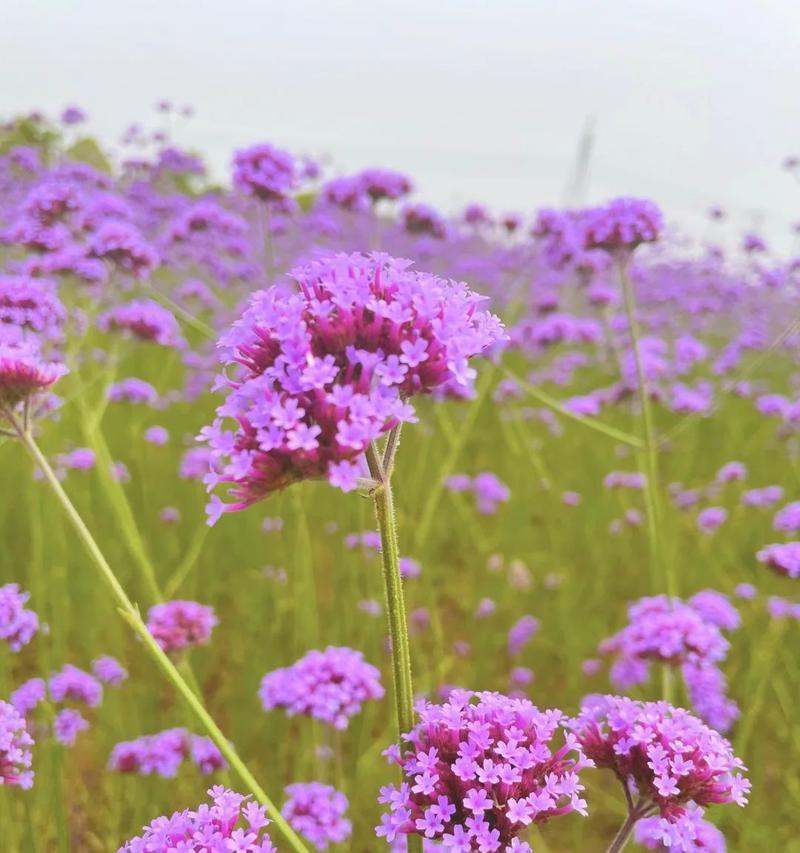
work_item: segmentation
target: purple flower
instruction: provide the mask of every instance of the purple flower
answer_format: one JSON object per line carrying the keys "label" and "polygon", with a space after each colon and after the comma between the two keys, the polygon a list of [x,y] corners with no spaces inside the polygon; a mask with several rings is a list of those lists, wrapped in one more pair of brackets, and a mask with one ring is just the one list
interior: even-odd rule
{"label": "purple flower", "polygon": [[580,715],[569,724],[585,754],[597,767],[612,770],[631,796],[637,796],[642,803],[651,803],[663,819],[675,825],[687,820],[687,810],[692,804],[703,807],[711,804],[734,803],[745,806],[750,784],[740,771],[747,769],[733,753],[730,743],[687,711],[663,702],[641,702],[627,698],[608,695],[594,699],[583,707]]}
{"label": "purple flower", "polygon": [[70,664],[66,664],[60,671],[51,675],[48,681],[49,692],[54,703],[62,703],[69,700],[83,703],[90,707],[95,707],[101,704],[103,693],[102,684],[91,674]]}
{"label": "purple flower", "polygon": [[123,271],[139,278],[147,276],[159,262],[158,255],[152,247],[146,243],[138,230],[128,223],[110,220],[102,223],[91,238],[89,256],[110,262]]}
{"label": "purple flower", "polygon": [[472,488],[475,495],[478,511],[483,514],[494,514],[499,504],[507,501],[510,497],[510,490],[497,476],[490,472],[481,472],[472,479]]}
{"label": "purple flower", "polygon": [[195,735],[182,728],[175,728],[116,744],[111,753],[108,766],[111,771],[121,773],[136,773],[143,776],[156,775],[166,778],[174,777],[185,760],[190,759],[204,775],[228,767],[214,743],[207,738]]}
{"label": "purple flower", "polygon": [[751,600],[756,597],[757,591],[754,585],[748,582],[738,583],[735,588],[734,593],[737,597],[746,600]]}
{"label": "purple flower", "polygon": [[169,440],[169,433],[167,429],[161,426],[152,426],[147,428],[144,434],[144,440],[156,446],[163,446],[167,444]]}
{"label": "purple flower", "polygon": [[234,157],[233,178],[235,186],[258,199],[265,202],[281,202],[297,184],[296,165],[294,159],[289,153],[267,144],[262,144],[243,150],[237,151]]}
{"label": "purple flower", "polygon": [[131,839],[120,848],[118,853],[183,853],[205,853],[211,849],[245,853],[278,853],[264,830],[269,823],[265,807],[247,801],[247,797],[235,793],[219,785],[207,791],[213,802],[209,805],[202,805],[196,810],[186,810],[174,813],[170,816],[158,818],[145,828],[141,836]]}
{"label": "purple flower", "polygon": [[511,628],[508,633],[507,643],[509,655],[514,658],[522,649],[535,635],[538,631],[540,626],[539,620],[531,615],[525,615],[518,620]]}
{"label": "purple flower", "polygon": [[727,848],[723,834],[711,823],[703,818],[704,810],[698,806],[690,805],[686,808],[684,819],[677,824],[660,817],[651,817],[642,819],[637,822],[634,829],[634,840],[648,849],[668,853],[683,851],[689,853],[726,853]]}
{"label": "purple flower", "polygon": [[385,169],[372,168],[362,171],[357,177],[359,182],[374,204],[384,199],[395,201],[411,193],[413,188],[411,180],[405,174]]}
{"label": "purple flower", "polygon": [[773,528],[778,531],[791,534],[800,531],[800,501],[796,501],[786,505],[776,513],[773,519]]}
{"label": "purple flower", "polygon": [[119,686],[122,682],[128,678],[128,673],[114,657],[106,655],[98,658],[92,662],[92,670],[95,676],[103,683],[112,686]]}
{"label": "purple flower", "polygon": [[179,326],[172,313],[157,302],[148,299],[132,301],[115,307],[100,315],[97,322],[100,329],[107,332],[125,332],[141,341],[152,342],[169,347],[181,347],[184,343]]}
{"label": "purple flower", "polygon": [[428,205],[420,203],[406,205],[401,212],[404,227],[410,234],[419,235],[424,235],[443,240],[447,235],[447,224],[443,217],[434,209]]}
{"label": "purple flower", "polygon": [[655,204],[649,200],[633,198],[616,198],[599,207],[585,211],[581,218],[581,222],[586,248],[591,249],[603,249],[609,251],[629,251],[635,249],[639,244],[658,240],[664,228],[662,214]]}
{"label": "purple flower", "polygon": [[0,784],[15,785],[27,790],[33,786],[32,756],[31,751],[34,741],[27,729],[25,719],[10,703],[0,700]]}
{"label": "purple flower", "polygon": [[108,399],[112,402],[125,402],[152,406],[158,401],[158,393],[152,384],[137,378],[127,378],[109,386],[107,392]]}
{"label": "purple flower", "polygon": [[[499,319],[479,308],[483,300],[461,284],[410,270],[408,262],[377,255],[330,255],[292,272],[300,291],[296,293],[275,287],[254,294],[245,315],[220,342],[226,364],[240,367],[236,379],[222,378],[220,385],[229,389],[227,400],[218,410],[218,420],[200,434],[210,445],[219,470],[206,479],[210,489],[220,482],[229,484],[234,504],[211,503],[214,514],[242,509],[298,480],[325,477],[347,489],[355,488],[358,461],[369,444],[401,422],[415,419],[408,397],[451,383],[468,385],[475,375],[468,361],[503,336]],[[226,429],[226,419],[234,419],[235,431]]]}
{"label": "purple flower", "polygon": [[21,592],[18,584],[12,583],[0,587],[0,640],[5,640],[12,652],[19,652],[21,648],[29,643],[38,630],[39,622],[37,613],[24,607],[30,597],[30,593]]}
{"label": "purple flower", "polygon": [[779,574],[793,579],[800,577],[800,542],[794,542],[770,544],[758,551],[757,560]]}
{"label": "purple flower", "polygon": [[284,789],[288,798],[282,809],[282,814],[296,831],[308,840],[317,850],[327,850],[330,843],[341,843],[350,837],[352,830],[352,823],[344,817],[348,807],[348,801],[345,795],[331,786],[317,782],[291,784]]}
{"label": "purple flower", "polygon": [[17,405],[49,390],[68,370],[63,364],[45,361],[31,345],[11,345],[3,343],[0,338],[0,421],[4,410],[14,410]]}
{"label": "purple flower", "polygon": [[46,693],[46,684],[42,678],[34,677],[25,682],[11,694],[10,701],[20,714],[25,716],[37,707],[45,699]]}
{"label": "purple flower", "polygon": [[745,506],[762,508],[771,506],[778,502],[783,496],[784,491],[782,487],[777,485],[773,485],[765,487],[749,490],[743,493],[742,498],[742,502]]}
{"label": "purple flower", "polygon": [[702,510],[697,517],[697,522],[698,526],[704,533],[709,534],[714,532],[726,521],[728,514],[727,510],[722,507],[709,507]]}
{"label": "purple flower", "polygon": [[382,698],[384,694],[379,671],[373,666],[364,661],[362,653],[346,647],[328,647],[324,651],[312,650],[288,668],[276,669],[263,677],[259,693],[265,711],[281,707],[290,717],[299,714],[310,716],[328,723],[339,729],[347,728],[350,717],[360,712],[363,701]]}
{"label": "purple flower", "polygon": [[80,732],[89,729],[89,722],[77,710],[71,709],[63,709],[56,714],[53,724],[53,732],[56,739],[62,744],[70,747],[74,746],[77,736]]}
{"label": "purple flower", "polygon": [[62,330],[66,316],[66,310],[57,295],[54,282],[44,279],[36,279],[25,276],[0,276],[0,338],[2,338],[4,324],[41,336],[48,341],[60,341],[63,336]]}
{"label": "purple flower", "polygon": [[172,653],[203,645],[207,645],[214,627],[218,624],[213,608],[194,601],[182,600],[174,600],[155,605],[148,610],[147,628],[164,651]]}
{"label": "purple flower", "polygon": [[738,610],[732,605],[727,595],[713,590],[709,589],[698,592],[687,600],[687,604],[697,612],[702,618],[724,630],[735,630],[740,627],[741,619]]}
{"label": "purple flower", "polygon": [[68,453],[59,455],[57,458],[58,465],[63,468],[73,470],[92,470],[96,464],[96,452],[90,448],[76,448]]}
{"label": "purple flower", "polygon": [[720,483],[727,483],[741,481],[747,478],[747,469],[745,465],[740,462],[733,461],[726,464],[720,468],[715,477],[716,481]]}
{"label": "purple flower", "polygon": [[515,840],[526,827],[574,811],[587,814],[578,772],[591,763],[585,759],[574,736],[566,732],[562,742],[554,743],[555,736],[562,731],[565,716],[558,710],[541,711],[525,698],[510,698],[496,693],[453,690],[444,705],[422,703],[418,706],[419,724],[402,738],[408,744],[403,755],[397,746],[386,751],[390,759],[402,767],[404,780],[400,786],[382,787],[379,801],[389,807],[375,833],[390,843],[411,833],[441,842],[445,850],[462,851],[522,850]]}

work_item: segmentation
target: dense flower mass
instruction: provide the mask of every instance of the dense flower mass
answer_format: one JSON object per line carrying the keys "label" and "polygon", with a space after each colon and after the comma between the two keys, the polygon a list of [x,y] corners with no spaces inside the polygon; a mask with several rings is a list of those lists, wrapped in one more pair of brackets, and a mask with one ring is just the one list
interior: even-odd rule
{"label": "dense flower mass", "polygon": [[196,810],[186,810],[158,818],[145,828],[141,836],[131,839],[120,848],[118,853],[200,853],[238,851],[242,853],[277,853],[277,849],[272,843],[266,832],[268,821],[265,808],[232,791],[217,786],[207,791],[213,803],[200,805]]}
{"label": "dense flower mass", "polygon": [[662,214],[654,203],[646,199],[628,198],[616,198],[599,207],[588,210],[585,214],[582,223],[586,247],[590,249],[621,250],[630,250],[642,243],[653,242],[657,240],[664,228]]}
{"label": "dense flower mass", "polygon": [[207,645],[214,627],[218,624],[213,608],[194,601],[174,600],[155,605],[148,611],[147,628],[164,651],[170,653],[179,652],[196,646]]}
{"label": "dense flower mass", "polygon": [[649,850],[668,851],[682,850],[688,853],[726,853],[727,847],[724,836],[716,826],[704,819],[704,809],[690,805],[686,810],[686,819],[677,825],[659,817],[644,818],[637,822],[634,831],[635,840]]}
{"label": "dense flower mass", "polygon": [[17,584],[0,585],[0,640],[5,641],[13,652],[18,652],[21,648],[29,643],[39,628],[39,622],[37,614],[24,606],[30,598],[29,593],[22,592]]}
{"label": "dense flower mass", "polygon": [[181,346],[182,338],[179,327],[172,313],[153,300],[135,300],[115,307],[99,316],[98,325],[103,331],[123,331],[142,341],[150,341],[166,346]]}
{"label": "dense flower mass", "polygon": [[348,801],[345,795],[331,786],[318,782],[290,784],[285,790],[288,797],[282,809],[282,813],[292,827],[318,850],[327,850],[330,844],[342,843],[351,836],[352,828],[351,821],[344,817],[348,807]]}
{"label": "dense flower mass", "polygon": [[322,651],[312,650],[290,667],[278,669],[264,676],[259,692],[264,709],[282,708],[291,716],[300,714],[310,716],[328,723],[339,729],[347,728],[350,717],[360,712],[363,702],[382,698],[384,694],[379,671],[372,665],[364,661],[362,653],[346,647],[329,647]]}
{"label": "dense flower mass", "polygon": [[454,690],[444,705],[422,703],[418,708],[420,723],[407,735],[403,754],[398,747],[389,751],[390,758],[402,766],[404,780],[400,786],[385,786],[379,800],[390,807],[376,833],[391,843],[399,837],[415,834],[441,842],[443,850],[463,853],[491,851],[529,851],[530,847],[518,838],[525,828],[574,811],[587,814],[578,771],[592,763],[585,758],[573,734],[563,731],[564,715],[558,710],[541,711],[526,699],[514,699],[495,693]]}
{"label": "dense flower mass", "polygon": [[31,769],[32,761],[31,748],[34,742],[27,729],[25,719],[14,706],[0,699],[0,785],[14,785],[26,789],[32,788],[34,775]]}
{"label": "dense flower mass", "polygon": [[121,773],[136,773],[140,775],[156,775],[166,778],[174,777],[185,761],[190,760],[205,774],[227,768],[227,763],[213,742],[207,738],[193,734],[182,728],[175,728],[116,744],[112,751],[108,765],[110,770]]}
{"label": "dense flower mass", "polygon": [[[451,383],[466,387],[476,375],[468,361],[502,337],[501,321],[481,308],[483,300],[464,285],[411,270],[409,262],[377,254],[371,255],[332,255],[292,271],[299,292],[274,287],[254,295],[244,316],[220,342],[225,364],[241,368],[235,378],[221,380],[230,392],[213,426],[202,431],[221,473],[211,473],[206,480],[211,488],[220,482],[229,484],[234,503],[225,505],[215,498],[210,507],[212,521],[223,511],[241,509],[298,480],[325,477],[333,484],[349,491],[357,485],[358,460],[369,444],[400,422],[414,420],[414,410],[407,398]],[[226,419],[236,419],[236,431],[226,429]]]}
{"label": "dense flower mass", "polygon": [[757,560],[777,573],[793,579],[800,577],[800,541],[767,545],[757,553]]}
{"label": "dense flower mass", "polygon": [[687,811],[690,804],[702,807],[714,804],[733,803],[746,806],[750,784],[741,771],[747,769],[733,753],[730,743],[687,711],[663,702],[642,702],[618,696],[603,696],[586,703],[578,717],[570,722],[570,727],[576,735],[585,754],[597,767],[611,770],[632,797],[636,797],[641,805],[650,803],[665,821],[677,827],[672,840],[674,849],[688,849],[677,846],[681,836],[686,834]]}

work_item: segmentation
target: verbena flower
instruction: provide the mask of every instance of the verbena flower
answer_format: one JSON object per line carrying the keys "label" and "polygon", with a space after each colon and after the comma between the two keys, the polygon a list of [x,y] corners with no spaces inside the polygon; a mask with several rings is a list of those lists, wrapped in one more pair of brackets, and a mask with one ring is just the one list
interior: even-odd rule
{"label": "verbena flower", "polygon": [[726,853],[727,847],[724,836],[716,826],[703,818],[704,812],[702,808],[690,805],[686,811],[686,819],[677,825],[659,817],[644,818],[636,823],[634,830],[634,840],[648,849],[659,851],[685,851],[689,853]]}
{"label": "verbena flower", "polygon": [[31,344],[8,345],[0,340],[0,421],[4,410],[13,410],[24,401],[28,401],[49,390],[68,371],[65,365],[45,360]]}
{"label": "verbena flower", "polygon": [[642,243],[653,242],[659,239],[664,227],[662,214],[654,203],[646,199],[630,198],[616,198],[601,206],[584,211],[581,218],[581,226],[586,248],[591,249],[603,249],[609,251],[630,251]]}
{"label": "verbena flower", "polygon": [[364,660],[362,653],[346,647],[329,647],[323,651],[311,650],[290,667],[277,669],[263,677],[259,693],[264,709],[282,708],[291,716],[300,714],[310,716],[328,723],[339,729],[347,728],[350,717],[360,712],[363,702],[382,698],[384,694],[379,670]]}
{"label": "verbena flower", "polygon": [[80,732],[89,729],[89,722],[81,715],[79,711],[72,709],[63,709],[57,713],[53,722],[53,733],[55,737],[61,744],[69,747],[74,746],[77,736]]}
{"label": "verbena flower", "polygon": [[800,577],[800,542],[790,542],[771,544],[766,546],[757,552],[757,560],[778,574],[794,579]]}
{"label": "verbena flower", "polygon": [[100,315],[97,322],[100,329],[107,332],[119,331],[128,333],[139,340],[152,342],[169,347],[179,347],[185,343],[174,315],[155,300],[135,300],[115,307]]}
{"label": "verbena flower", "polygon": [[124,741],[115,745],[109,758],[108,766],[111,771],[122,773],[136,773],[143,776],[156,775],[166,778],[173,778],[186,760],[191,760],[202,773],[206,774],[227,768],[227,763],[214,743],[206,737],[195,735],[182,728],[173,728],[151,735],[145,735],[130,741]]}
{"label": "verbena flower", "polygon": [[282,809],[282,813],[292,827],[318,850],[327,850],[329,845],[344,842],[352,834],[352,823],[345,816],[348,806],[348,801],[345,795],[331,786],[317,782],[289,784],[284,791],[289,796]]}
{"label": "verbena flower", "polygon": [[32,757],[31,748],[34,742],[27,729],[25,719],[14,706],[0,699],[0,785],[14,785],[29,790],[33,784]]}
{"label": "verbena flower", "polygon": [[531,615],[525,615],[518,620],[511,628],[508,633],[507,642],[508,650],[510,657],[515,657],[522,649],[536,634],[539,630],[540,626],[540,621]]}
{"label": "verbena flower", "polygon": [[103,695],[102,684],[91,674],[71,664],[66,664],[61,670],[51,675],[48,681],[48,688],[53,702],[60,703],[70,700],[83,703],[90,707],[95,707],[101,704]]}
{"label": "verbena flower", "polygon": [[10,699],[11,704],[16,708],[19,713],[25,716],[33,710],[45,699],[46,693],[46,685],[44,680],[38,677],[34,677],[25,682],[21,685],[11,694]]}
{"label": "verbena flower", "polygon": [[214,627],[218,624],[213,608],[194,601],[182,600],[175,600],[154,605],[148,612],[147,628],[164,651],[171,653],[202,645],[208,644]]}
{"label": "verbena flower", "polygon": [[89,256],[107,261],[130,275],[141,278],[146,276],[157,266],[159,259],[155,250],[146,242],[137,228],[128,223],[113,220],[104,222],[91,237]]}
{"label": "verbena flower", "polygon": [[170,816],[158,818],[145,828],[142,835],[127,841],[117,853],[205,853],[211,850],[220,852],[237,851],[244,853],[277,853],[277,849],[272,843],[265,830],[270,822],[266,816],[266,808],[253,802],[248,802],[248,798],[217,785],[207,792],[212,801],[210,805],[203,804],[195,810],[186,810],[174,813]]}
{"label": "verbena flower", "polygon": [[107,396],[111,402],[126,402],[134,404],[142,404],[152,406],[158,402],[158,392],[152,384],[137,378],[131,377],[112,384],[108,387]]}
{"label": "verbena flower", "polygon": [[95,659],[92,663],[92,670],[95,676],[102,682],[111,686],[119,686],[122,682],[128,678],[128,673],[114,657],[106,655]]}
{"label": "verbena flower", "polygon": [[233,179],[236,187],[264,202],[278,202],[283,200],[297,184],[296,164],[292,155],[269,144],[262,144],[235,152],[233,168]]}
{"label": "verbena flower", "polygon": [[[356,488],[360,459],[369,444],[402,421],[415,420],[409,397],[451,383],[466,385],[475,377],[468,361],[502,337],[501,321],[481,308],[483,300],[464,285],[411,270],[408,262],[379,255],[329,255],[291,272],[299,287],[297,293],[276,287],[254,294],[245,315],[220,342],[225,365],[238,368],[232,378],[223,377],[219,383],[230,392],[213,426],[204,429],[200,436],[209,442],[218,471],[206,477],[209,488],[225,482],[235,502],[228,505],[213,497],[209,510],[212,523],[221,512],[241,509],[298,480],[323,477],[346,491]],[[227,419],[234,423],[234,429],[225,428]]]}
{"label": "verbena flower", "polygon": [[57,295],[55,285],[52,281],[21,276],[0,276],[0,328],[5,324],[12,325],[19,329],[39,335],[50,341],[59,341],[63,336],[62,328],[66,317],[66,310]]}
{"label": "verbena flower", "polygon": [[565,716],[558,710],[541,711],[525,698],[510,698],[497,693],[453,690],[444,705],[422,703],[418,706],[419,724],[402,738],[408,744],[403,754],[398,746],[386,751],[391,760],[400,764],[405,780],[399,785],[382,787],[379,801],[389,807],[375,833],[390,843],[412,833],[440,842],[443,850],[453,853],[531,850],[517,838],[531,823],[540,823],[574,811],[587,814],[578,771],[591,765],[582,752],[574,735],[563,730]]}
{"label": "verbena flower", "polygon": [[0,640],[5,640],[12,652],[19,652],[21,648],[29,643],[38,630],[39,622],[37,614],[24,606],[30,598],[30,593],[22,592],[17,584],[11,583],[0,587]]}
{"label": "verbena flower", "polygon": [[686,831],[690,807],[729,803],[746,806],[750,784],[741,771],[747,770],[733,752],[730,743],[687,711],[663,702],[644,702],[610,695],[596,698],[585,704],[579,716],[568,723],[587,757],[598,767],[611,770],[642,809],[648,805],[668,823],[676,826],[675,837]]}

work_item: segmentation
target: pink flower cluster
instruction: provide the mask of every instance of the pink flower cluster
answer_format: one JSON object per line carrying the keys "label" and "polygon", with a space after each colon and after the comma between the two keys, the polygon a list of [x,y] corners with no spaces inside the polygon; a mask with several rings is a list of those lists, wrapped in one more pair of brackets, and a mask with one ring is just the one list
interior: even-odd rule
{"label": "pink flower cluster", "polygon": [[[526,699],[507,697],[497,693],[454,690],[444,705],[422,703],[418,708],[420,723],[403,737],[408,746],[403,753],[395,746],[386,753],[403,768],[404,781],[398,786],[382,787],[379,801],[390,806],[376,832],[390,842],[413,833],[441,843],[444,850],[456,853],[507,851],[530,853],[531,848],[517,837],[527,826],[575,811],[586,815],[586,802],[579,796],[583,790],[578,772],[592,763],[584,757],[575,735],[563,731],[565,718],[560,710],[541,711]],[[563,733],[563,743],[552,743],[557,733]]]}
{"label": "pink flower cluster", "polygon": [[[298,480],[324,477],[344,490],[356,489],[360,467],[358,461],[370,443],[401,422],[416,419],[409,398],[449,383],[466,386],[476,376],[468,361],[502,338],[502,325],[495,316],[481,309],[482,300],[465,285],[409,269],[411,263],[378,254],[330,255],[293,271],[299,293],[276,287],[255,293],[244,316],[220,342],[225,364],[241,368],[234,378],[222,377],[219,384],[230,392],[213,425],[200,434],[210,444],[218,471],[207,475],[208,488],[227,482],[235,503],[224,504],[214,495],[208,510],[212,524],[223,511],[239,510]],[[228,419],[235,421],[235,430],[225,428]]]}
{"label": "pink flower cluster", "polygon": [[11,583],[0,587],[0,640],[5,640],[12,652],[19,652],[21,648],[29,643],[38,630],[39,622],[37,613],[24,607],[30,597],[29,593],[22,592],[17,584]]}
{"label": "pink flower cluster", "polygon": [[285,791],[288,797],[282,809],[282,813],[292,827],[305,838],[318,850],[327,850],[330,843],[339,844],[349,838],[352,832],[352,822],[344,817],[348,807],[348,801],[345,795],[331,786],[318,782],[292,784],[286,787]]}
{"label": "pink flower cluster", "polygon": [[208,644],[214,627],[218,624],[213,608],[191,600],[174,600],[155,605],[148,610],[147,628],[164,651],[168,653],[178,652],[194,647]]}
{"label": "pink flower cluster", "polygon": [[112,751],[108,765],[111,771],[122,773],[137,773],[141,775],[156,775],[166,778],[174,777],[185,760],[189,759],[205,774],[227,768],[227,763],[211,739],[193,734],[182,728],[175,728],[116,744]]}
{"label": "pink flower cluster", "polygon": [[291,716],[300,714],[310,716],[330,724],[339,729],[347,728],[350,717],[360,712],[363,701],[382,699],[384,693],[378,669],[364,661],[362,653],[346,647],[330,647],[322,651],[312,650],[288,668],[280,668],[263,676],[259,693],[265,711],[281,707]]}
{"label": "pink flower cluster", "polygon": [[14,706],[0,699],[0,785],[14,785],[26,789],[32,788],[34,775],[31,769],[32,761],[31,748],[34,742],[27,729],[25,719]]}

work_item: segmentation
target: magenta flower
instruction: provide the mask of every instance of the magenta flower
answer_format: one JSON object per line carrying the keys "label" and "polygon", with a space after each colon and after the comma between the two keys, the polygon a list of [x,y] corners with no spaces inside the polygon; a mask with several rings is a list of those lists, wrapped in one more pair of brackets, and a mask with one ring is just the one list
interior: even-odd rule
{"label": "magenta flower", "polygon": [[379,670],[363,660],[362,653],[346,647],[329,647],[322,651],[312,650],[288,668],[277,669],[263,677],[259,693],[265,711],[280,707],[290,716],[301,714],[313,717],[341,729],[347,728],[350,717],[360,712],[363,702],[382,698],[384,694]]}
{"label": "magenta flower", "polygon": [[11,694],[10,701],[19,713],[25,716],[37,707],[46,698],[46,685],[44,680],[38,677],[34,677],[26,681]]}
{"label": "magenta flower", "polygon": [[757,560],[778,574],[794,579],[800,577],[800,542],[779,543],[768,545],[757,552]]}
{"label": "magenta flower", "polygon": [[72,709],[63,709],[57,713],[53,722],[53,733],[55,737],[62,745],[70,747],[74,746],[77,736],[80,732],[89,729],[89,722],[81,715],[79,711]]}
{"label": "magenta flower", "polygon": [[599,207],[587,210],[582,214],[581,223],[586,249],[603,249],[609,251],[631,251],[642,243],[658,241],[664,226],[662,214],[656,205],[649,200],[633,198],[616,198]]}
{"label": "magenta flower", "polygon": [[507,642],[509,655],[514,658],[522,649],[535,635],[539,631],[540,625],[540,621],[531,615],[525,615],[518,620],[511,628],[508,633]]}
{"label": "magenta flower", "polygon": [[31,769],[32,761],[31,748],[34,742],[27,729],[25,719],[14,706],[0,699],[0,785],[4,784],[18,786],[24,789],[30,789],[33,784],[34,773]]}
{"label": "magenta flower", "polygon": [[116,744],[109,758],[108,766],[111,771],[121,773],[136,773],[143,776],[156,775],[166,778],[174,777],[183,763],[189,758],[204,775],[227,768],[227,764],[217,747],[210,739],[193,734],[182,728],[175,728]]}
{"label": "magenta flower", "polygon": [[687,711],[663,702],[641,702],[626,698],[608,695],[596,698],[584,705],[580,715],[569,723],[585,754],[597,767],[611,770],[622,784],[633,814],[643,817],[656,813],[679,829],[692,819],[686,814],[691,805],[702,807],[713,804],[735,803],[741,806],[746,805],[750,784],[741,771],[747,770],[733,752],[730,743]]}
{"label": "magenta flower", "polygon": [[29,643],[38,630],[39,622],[37,613],[24,607],[30,597],[29,593],[21,592],[17,584],[11,583],[0,587],[0,640],[5,640],[12,652],[19,652],[21,648]]}
{"label": "magenta flower", "polygon": [[0,338],[2,338],[4,324],[38,335],[49,341],[59,341],[63,336],[62,330],[66,316],[66,310],[57,295],[54,283],[48,280],[19,276],[0,276]]}
{"label": "magenta flower", "polygon": [[[503,336],[500,320],[480,308],[483,299],[461,284],[410,270],[409,263],[378,254],[368,255],[330,255],[292,272],[300,290],[296,294],[276,287],[254,294],[245,315],[221,341],[225,364],[240,368],[236,378],[223,377],[219,384],[229,390],[227,401],[218,409],[219,419],[200,434],[210,444],[219,472],[206,477],[210,489],[220,482],[230,484],[231,505],[213,498],[209,510],[212,523],[221,512],[239,510],[299,480],[324,477],[344,491],[356,488],[360,471],[359,460],[368,445],[402,421],[415,420],[409,398],[449,383],[469,385],[475,374],[468,361]],[[226,429],[225,419],[234,419],[235,430]]]}
{"label": "magenta flower", "polygon": [[291,784],[284,789],[288,798],[282,809],[282,813],[292,827],[318,850],[327,850],[330,843],[337,844],[346,841],[352,833],[352,822],[344,817],[348,807],[348,801],[345,795],[331,786],[317,782]]}
{"label": "magenta flower", "polygon": [[655,817],[644,818],[637,822],[634,831],[634,840],[648,849],[668,853],[683,851],[687,853],[726,853],[727,847],[723,834],[711,823],[703,818],[704,810],[697,806],[689,805],[686,810],[685,819],[678,824],[673,823],[663,818]]}
{"label": "magenta flower", "polygon": [[562,743],[553,742],[566,720],[559,710],[541,711],[526,699],[507,697],[496,693],[453,690],[444,705],[421,703],[418,707],[420,723],[403,737],[408,745],[403,755],[398,747],[392,747],[386,754],[403,769],[404,780],[400,786],[382,787],[379,801],[389,807],[375,833],[390,843],[413,833],[441,843],[445,851],[519,851],[531,849],[516,837],[532,823],[540,823],[574,811],[586,815],[586,802],[579,796],[583,790],[578,772],[592,763],[585,758],[574,735],[564,731]]}
{"label": "magenta flower", "polygon": [[99,316],[97,323],[100,329],[107,332],[126,332],[138,340],[155,343],[169,347],[180,347],[185,343],[176,320],[172,313],[153,300],[135,300],[113,308]]}
{"label": "magenta flower", "polygon": [[264,202],[278,202],[284,200],[297,184],[296,165],[294,159],[289,153],[267,144],[261,144],[235,153],[233,168],[233,179],[236,187]]}
{"label": "magenta flower", "polygon": [[49,692],[53,702],[60,703],[70,700],[83,703],[90,707],[95,707],[101,704],[103,693],[102,684],[91,674],[71,664],[67,664],[59,671],[51,675],[48,681]]}
{"label": "magenta flower", "polygon": [[212,805],[203,804],[196,810],[186,810],[174,813],[170,816],[158,818],[145,828],[141,836],[132,839],[119,848],[118,853],[196,853],[206,853],[211,849],[244,853],[278,853],[265,831],[269,822],[265,807],[249,802],[247,797],[217,786],[207,791],[212,800]]}
{"label": "magenta flower", "polygon": [[27,401],[49,390],[68,370],[64,365],[45,361],[30,345],[6,345],[0,339],[0,417],[4,410],[14,410],[22,401]]}
{"label": "magenta flower", "polygon": [[128,678],[128,673],[114,657],[106,655],[98,658],[92,662],[92,671],[98,680],[110,686],[119,686],[122,682]]}
{"label": "magenta flower", "polygon": [[89,256],[107,261],[126,273],[139,278],[145,277],[155,268],[159,261],[157,253],[144,239],[135,227],[125,222],[111,220],[102,224],[93,235],[91,239]]}
{"label": "magenta flower", "polygon": [[148,610],[147,628],[164,651],[171,653],[178,652],[194,647],[208,644],[214,627],[218,624],[213,608],[194,601],[174,600],[155,605]]}

